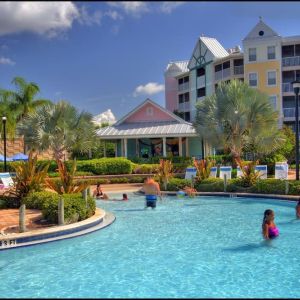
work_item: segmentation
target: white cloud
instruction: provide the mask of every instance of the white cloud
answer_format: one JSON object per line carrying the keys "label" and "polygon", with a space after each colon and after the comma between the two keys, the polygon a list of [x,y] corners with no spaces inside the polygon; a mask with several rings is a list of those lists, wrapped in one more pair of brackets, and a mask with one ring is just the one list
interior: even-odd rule
{"label": "white cloud", "polygon": [[118,11],[112,10],[108,10],[110,11],[106,11],[104,15],[109,17],[114,20],[119,20],[117,19],[121,20],[123,19],[122,15],[117,12]]}
{"label": "white cloud", "polygon": [[143,13],[149,12],[150,11],[147,3],[139,1],[134,1],[130,2],[125,1],[122,1],[118,2],[108,2],[106,3],[112,7],[118,8],[122,10],[127,14],[138,17],[139,16]]}
{"label": "white cloud", "polygon": [[178,1],[176,2],[163,2],[160,7],[160,11],[164,13],[170,13],[175,9],[180,6],[184,4],[184,2]]}
{"label": "white cloud", "polygon": [[15,65],[15,62],[9,58],[1,57],[0,58],[0,64]]}
{"label": "white cloud", "polygon": [[43,35],[44,34],[50,37],[56,36],[60,32],[65,30],[71,28],[74,20],[79,17],[79,12],[76,6],[71,2],[13,2],[7,1],[5,2],[0,2],[0,35],[2,35],[26,31],[33,32]]}
{"label": "white cloud", "polygon": [[114,115],[111,110],[112,109],[108,109],[108,110],[98,115],[94,116],[92,120],[94,123],[95,124],[100,126],[101,124],[106,123],[112,124],[116,122],[116,119]]}
{"label": "white cloud", "polygon": [[85,6],[82,6],[80,9],[80,15],[78,18],[79,23],[86,25],[91,25],[94,23],[98,24],[99,25],[101,24],[101,20],[103,16],[103,14],[100,10],[96,10],[93,14],[90,14]]}
{"label": "white cloud", "polygon": [[164,86],[165,85],[152,82],[150,82],[144,85],[141,85],[135,88],[135,90],[133,94],[134,97],[136,97],[140,95],[151,95],[159,93],[163,91],[164,91]]}

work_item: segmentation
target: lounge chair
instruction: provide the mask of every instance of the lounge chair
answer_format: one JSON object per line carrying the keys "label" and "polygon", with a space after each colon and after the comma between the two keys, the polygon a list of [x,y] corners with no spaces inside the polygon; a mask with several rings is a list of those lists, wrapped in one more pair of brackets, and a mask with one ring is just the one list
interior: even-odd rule
{"label": "lounge chair", "polygon": [[275,179],[288,179],[288,164],[284,162],[282,163],[276,163],[275,166]]}
{"label": "lounge chair", "polygon": [[220,176],[218,176],[222,179],[224,179],[224,176],[226,173],[227,179],[231,179],[232,167],[230,166],[220,166]]}
{"label": "lounge chair", "polygon": [[211,167],[210,172],[210,173],[209,177],[212,178],[216,178],[217,176],[217,167]]}
{"label": "lounge chair", "polygon": [[255,171],[258,171],[261,175],[260,174],[260,179],[267,179],[267,165],[256,165],[255,167]]}
{"label": "lounge chair", "polygon": [[0,178],[2,182],[2,185],[0,185],[0,188],[8,189],[9,188],[14,187],[14,185],[15,185],[13,180],[10,175],[11,174],[7,172],[5,173],[0,173]]}
{"label": "lounge chair", "polygon": [[192,177],[195,178],[197,173],[197,169],[194,167],[189,167],[191,168],[186,168],[185,177],[185,179],[190,179],[191,181]]}

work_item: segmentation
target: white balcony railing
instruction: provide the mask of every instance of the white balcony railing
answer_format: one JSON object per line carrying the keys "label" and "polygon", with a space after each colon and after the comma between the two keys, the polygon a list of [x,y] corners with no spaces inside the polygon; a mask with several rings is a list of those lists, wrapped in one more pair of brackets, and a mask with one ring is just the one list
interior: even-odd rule
{"label": "white balcony railing", "polygon": [[225,78],[230,76],[230,68],[226,68],[228,69],[225,69],[215,72],[215,81],[221,80]]}
{"label": "white balcony railing", "polygon": [[185,112],[190,110],[190,102],[182,102],[184,103],[179,103],[178,108],[179,111],[181,111]]}
{"label": "white balcony railing", "polygon": [[201,77],[197,77],[197,87],[200,88],[205,86],[205,76],[199,76]]}
{"label": "white balcony railing", "polygon": [[282,83],[282,92],[294,92],[293,87],[291,83]]}
{"label": "white balcony railing", "polygon": [[243,65],[241,66],[234,66],[234,75],[237,75],[244,74],[244,66]]}
{"label": "white balcony railing", "polygon": [[188,90],[189,88],[189,82],[184,82],[186,83],[179,84],[178,87],[178,91]]}
{"label": "white balcony railing", "polygon": [[285,118],[295,118],[295,108],[283,108],[283,114]]}
{"label": "white balcony railing", "polygon": [[291,66],[299,66],[300,64],[300,56],[294,56],[292,57],[288,57],[282,58],[282,66],[286,67]]}

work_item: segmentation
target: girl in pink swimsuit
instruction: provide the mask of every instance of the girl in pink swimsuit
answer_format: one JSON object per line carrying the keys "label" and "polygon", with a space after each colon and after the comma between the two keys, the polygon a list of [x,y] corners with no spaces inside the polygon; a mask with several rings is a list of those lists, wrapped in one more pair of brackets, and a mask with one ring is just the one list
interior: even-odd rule
{"label": "girl in pink swimsuit", "polygon": [[267,239],[271,239],[276,237],[279,235],[279,231],[274,222],[275,215],[273,210],[269,209],[267,209],[266,211],[265,209],[264,216],[262,226],[262,233],[264,238]]}

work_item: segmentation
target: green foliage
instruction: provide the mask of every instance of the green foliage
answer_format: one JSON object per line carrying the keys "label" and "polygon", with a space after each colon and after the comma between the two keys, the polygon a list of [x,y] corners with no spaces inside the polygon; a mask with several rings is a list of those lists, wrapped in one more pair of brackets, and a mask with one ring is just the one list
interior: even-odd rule
{"label": "green foliage", "polygon": [[182,164],[188,166],[186,165],[191,165],[193,162],[191,157],[182,157],[178,156],[166,157],[167,158],[162,157],[154,156],[156,157],[145,158],[137,157],[129,158],[133,163],[142,164],[159,164],[160,160],[161,159],[165,159],[169,160],[174,164]]}
{"label": "green foliage", "polygon": [[72,166],[70,171],[67,170],[65,163],[60,160],[57,160],[58,170],[59,170],[60,180],[55,180],[49,179],[51,178],[46,179],[46,185],[51,189],[55,191],[59,194],[69,194],[78,193],[82,191],[88,187],[88,182],[79,183],[74,181],[74,178],[76,170],[76,160],[72,161]]}
{"label": "green foliage", "polygon": [[157,170],[157,174],[156,174],[159,179],[159,181],[163,183],[164,185],[165,191],[167,188],[167,184],[169,181],[173,176],[173,166],[171,161],[162,159],[161,158],[159,166]]}
{"label": "green foliage", "polygon": [[276,179],[260,179],[252,186],[251,191],[254,193],[273,194],[285,194],[285,182],[284,180]]}
{"label": "green foliage", "polygon": [[199,181],[195,182],[195,189],[200,192],[202,191],[205,192],[223,192],[224,190],[224,182],[222,179],[218,178],[207,178],[209,179],[205,179],[200,182]]}
{"label": "green foliage", "polygon": [[267,165],[268,169],[268,174],[275,174],[275,166],[276,162],[282,162],[287,160],[286,157],[279,153],[271,153],[273,154],[265,155],[260,159],[260,164],[265,165]]}
{"label": "green foliage", "polygon": [[[190,186],[191,184],[191,180],[182,179],[176,178],[171,178],[168,183],[167,186],[167,191],[178,191],[184,189],[185,186]],[[164,186],[162,183],[160,184],[161,190],[165,190],[164,187]]]}
{"label": "green foliage", "polygon": [[132,164],[128,159],[122,158],[103,158],[99,159],[95,159],[86,161],[78,161],[77,165],[78,171],[82,171],[91,172],[98,175],[107,175],[112,174],[110,175],[119,174],[131,174],[132,172]]}
{"label": "green foliage", "polygon": [[239,179],[241,186],[245,187],[249,187],[253,185],[259,179],[261,175],[258,171],[255,170],[255,167],[258,163],[258,161],[244,161],[238,158],[236,160],[237,165],[239,166],[242,173],[241,177]]}
{"label": "green foliage", "polygon": [[214,160],[216,165],[221,165],[223,166],[228,165],[232,165],[233,161],[233,158],[231,154],[225,154],[221,155],[211,155],[206,157],[206,159],[213,160]]}
{"label": "green foliage", "polygon": [[35,191],[39,191],[41,190],[46,178],[49,165],[41,166],[37,167],[37,156],[33,156],[32,152],[29,153],[28,161],[22,161],[17,164],[13,165],[15,169],[16,174],[15,179],[15,188],[10,190],[9,193],[17,197],[17,198],[21,198],[25,197],[29,193]]}
{"label": "green foliage", "polygon": [[42,210],[43,216],[44,218],[53,223],[58,223],[58,205],[59,197],[62,197],[64,201],[64,215],[66,224],[81,221],[91,216],[95,213],[96,206],[95,201],[92,197],[88,197],[87,208],[85,201],[80,194],[65,194],[60,196],[57,194],[50,192],[35,192],[37,193],[32,193],[23,199],[22,203],[26,204],[26,208],[38,209]]}
{"label": "green foliage", "polygon": [[197,179],[200,181],[209,178],[210,173],[211,169],[215,164],[215,161],[209,160],[211,159],[208,159],[204,160],[194,160],[194,166],[196,167],[197,171]]}
{"label": "green foliage", "polygon": [[127,183],[129,182],[128,178],[124,177],[121,177],[117,178],[112,178],[110,179],[110,183]]}
{"label": "green foliage", "polygon": [[242,153],[249,148],[254,148],[257,153],[268,153],[272,152],[280,147],[283,141],[283,137],[278,133],[278,113],[274,110],[269,101],[268,96],[255,89],[251,88],[245,83],[234,80],[227,84],[223,82],[218,86],[216,93],[204,99],[196,104],[196,116],[194,125],[198,134],[204,139],[209,141],[213,146],[230,150],[233,157],[241,157]]}

